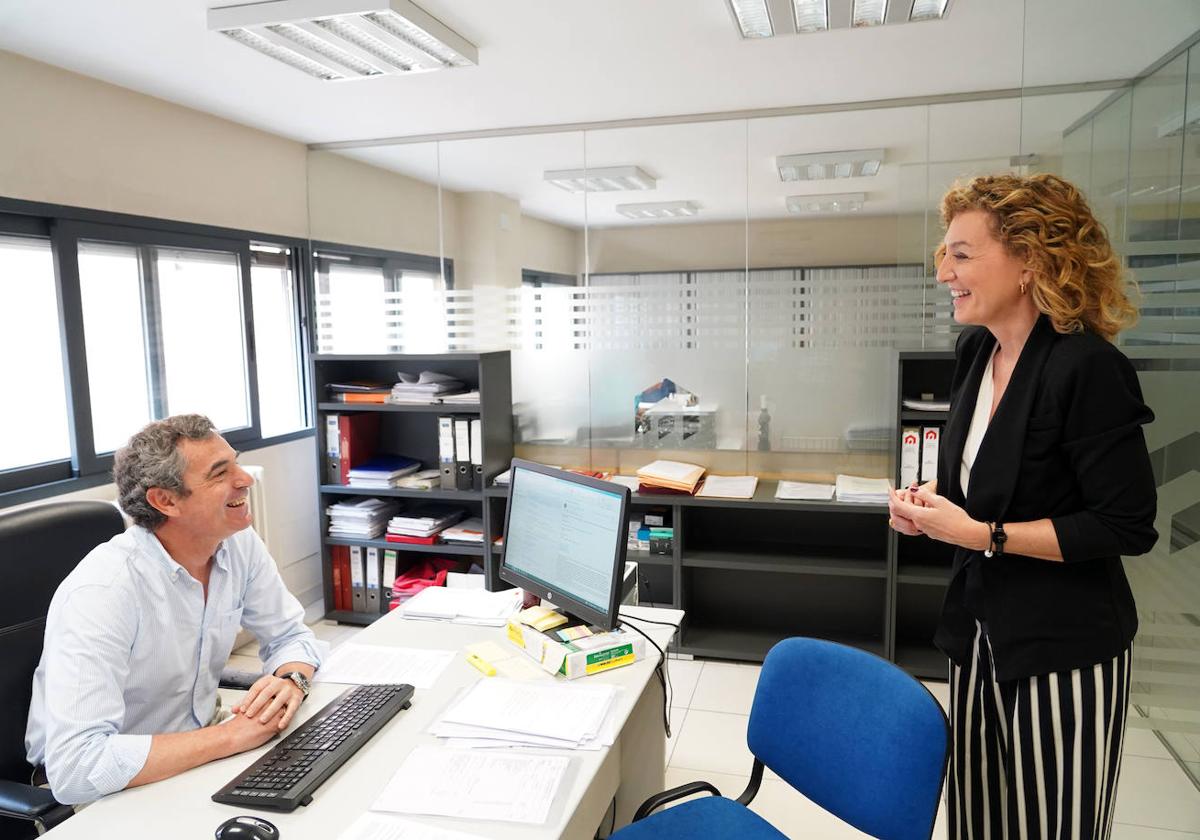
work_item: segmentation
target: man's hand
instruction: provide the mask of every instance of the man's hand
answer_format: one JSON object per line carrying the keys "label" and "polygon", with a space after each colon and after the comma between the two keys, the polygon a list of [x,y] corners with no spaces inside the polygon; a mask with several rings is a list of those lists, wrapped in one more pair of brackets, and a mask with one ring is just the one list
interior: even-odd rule
{"label": "man's hand", "polygon": [[277,736],[282,728],[275,719],[270,719],[266,722],[262,722],[258,719],[241,714],[234,714],[230,719],[213,727],[222,731],[229,740],[230,754],[235,754],[256,748]]}
{"label": "man's hand", "polygon": [[232,711],[234,715],[255,719],[262,724],[273,723],[277,732],[285,729],[304,700],[304,694],[292,680],[269,675],[262,677],[251,686],[241,703],[235,706]]}

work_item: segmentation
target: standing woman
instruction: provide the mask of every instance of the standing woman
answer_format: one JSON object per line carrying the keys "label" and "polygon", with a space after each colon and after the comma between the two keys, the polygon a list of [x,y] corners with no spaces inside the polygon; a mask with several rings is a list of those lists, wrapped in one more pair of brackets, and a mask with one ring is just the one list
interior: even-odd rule
{"label": "standing woman", "polygon": [[958,337],[949,417],[943,434],[936,482],[894,492],[889,505],[894,529],[905,535],[923,534],[955,546],[953,570],[934,643],[951,659],[950,681],[953,748],[947,794],[950,838],[1108,838],[1111,826],[1129,693],[1130,655],[1138,618],[1120,556],[1145,554],[1155,543],[1156,487],[1141,426],[1152,421],[1132,365],[1110,341],[1137,316],[1106,234],[1075,186],[1053,175],[979,177],[945,194],[940,210],[947,231],[937,255],[937,279],[952,297],[955,321],[968,326]]}

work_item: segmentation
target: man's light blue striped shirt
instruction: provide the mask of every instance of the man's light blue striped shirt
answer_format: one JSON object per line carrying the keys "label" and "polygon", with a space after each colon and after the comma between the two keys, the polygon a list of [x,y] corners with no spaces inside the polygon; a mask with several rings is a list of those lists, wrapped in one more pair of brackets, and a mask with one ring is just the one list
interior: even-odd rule
{"label": "man's light blue striped shirt", "polygon": [[58,588],[48,612],[44,651],[35,675],[26,739],[29,763],[45,765],[54,796],[66,805],[87,802],[124,788],[146,763],[152,734],[194,730],[207,724],[214,712],[219,678],[241,626],[255,633],[267,674],[291,660],[320,665],[313,634],[303,623],[303,608],[285,586],[261,539],[250,527],[225,540],[214,554],[207,599],[199,582],[169,556],[154,534],[137,525],[90,552]]}

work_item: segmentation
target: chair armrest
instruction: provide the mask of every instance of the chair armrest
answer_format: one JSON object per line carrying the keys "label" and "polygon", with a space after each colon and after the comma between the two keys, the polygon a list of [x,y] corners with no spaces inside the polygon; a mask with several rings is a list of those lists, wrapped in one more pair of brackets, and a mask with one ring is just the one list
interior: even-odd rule
{"label": "chair armrest", "polygon": [[759,790],[764,774],[764,765],[761,760],[755,758],[753,763],[751,776],[748,782],[746,789],[735,800],[744,806],[749,806]]}
{"label": "chair armrest", "polygon": [[74,813],[73,807],[57,803],[50,790],[7,780],[0,780],[0,816],[12,817],[32,821],[40,822],[48,829],[58,824]]}
{"label": "chair armrest", "polygon": [[721,796],[720,792],[712,783],[697,780],[654,795],[646,799],[638,808],[632,820],[634,822],[641,820],[658,808],[673,801],[698,793],[706,791],[715,796]]}
{"label": "chair armrest", "polygon": [[263,674],[236,670],[226,668],[222,672],[219,679],[219,687],[222,688],[248,690]]}

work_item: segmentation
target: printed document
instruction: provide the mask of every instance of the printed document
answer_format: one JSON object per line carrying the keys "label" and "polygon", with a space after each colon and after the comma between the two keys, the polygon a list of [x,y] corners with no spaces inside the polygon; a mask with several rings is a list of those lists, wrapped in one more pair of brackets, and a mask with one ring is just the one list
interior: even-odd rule
{"label": "printed document", "polygon": [[419,689],[430,688],[454,657],[454,651],[430,650],[346,643],[337,648],[315,673],[314,682],[357,684],[375,684],[408,683]]}
{"label": "printed document", "polygon": [[827,501],[833,497],[834,485],[828,484],[791,481],[779,481],[774,498],[784,500],[796,500]]}
{"label": "printed document", "polygon": [[754,495],[758,481],[757,476],[728,476],[708,475],[696,497],[706,497],[740,499],[751,499]]}
{"label": "printed document", "polygon": [[456,750],[435,746],[417,746],[407,757],[373,805],[371,810],[415,814],[423,814],[472,819],[542,824],[546,822],[569,762],[568,757],[520,754],[487,750]]}
{"label": "printed document", "polygon": [[462,699],[443,714],[442,722],[506,732],[541,736],[576,744],[597,733],[616,694],[612,685],[569,685],[520,682],[499,678],[490,678],[478,681]]}
{"label": "printed document", "polygon": [[470,834],[427,825],[399,817],[373,813],[364,813],[338,836],[338,840],[479,840],[480,835]]}

